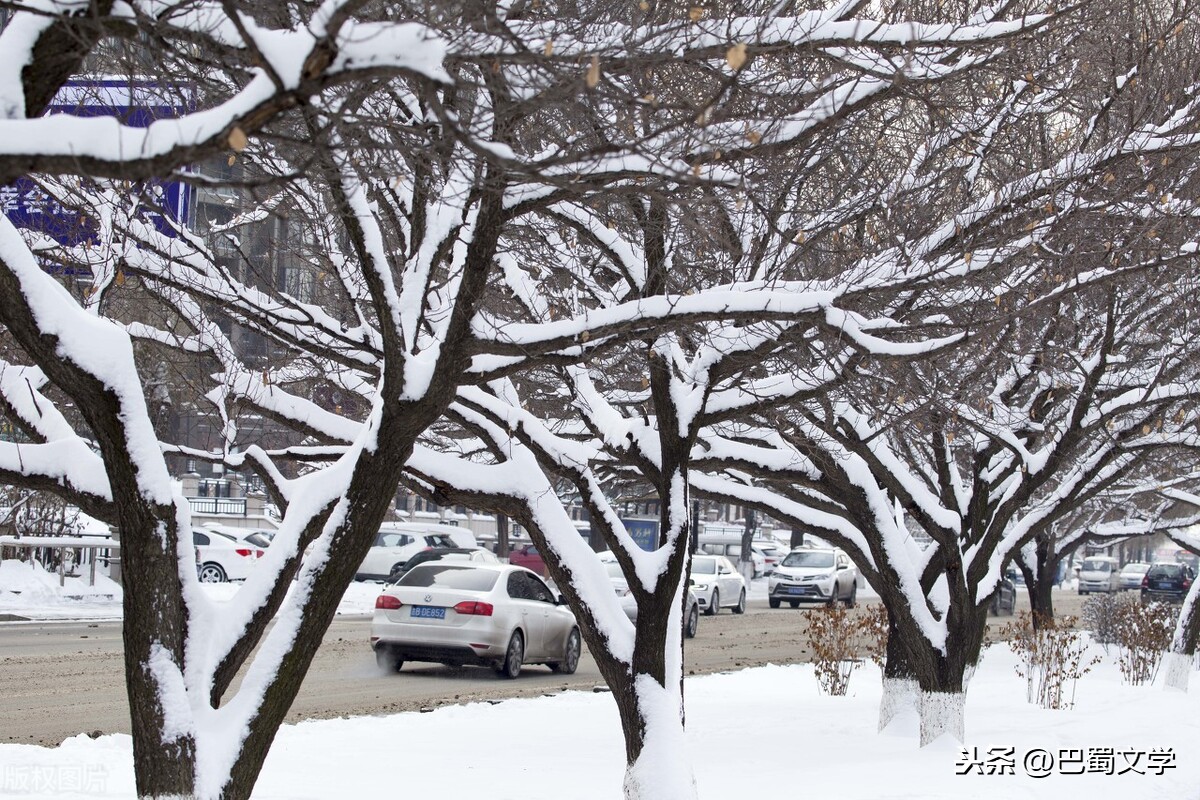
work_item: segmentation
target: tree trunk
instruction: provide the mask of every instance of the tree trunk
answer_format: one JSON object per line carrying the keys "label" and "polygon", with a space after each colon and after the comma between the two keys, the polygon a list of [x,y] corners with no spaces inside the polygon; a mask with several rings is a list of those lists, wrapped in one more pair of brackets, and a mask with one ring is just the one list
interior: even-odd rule
{"label": "tree trunk", "polygon": [[911,672],[918,686],[917,711],[920,718],[920,746],[924,747],[946,733],[961,743],[965,739],[965,692],[978,661],[986,628],[987,604],[965,609],[951,608],[947,618],[948,633],[944,651],[934,647],[922,633],[912,618],[901,612],[895,619],[900,646],[904,652],[904,668]]}
{"label": "tree trunk", "polygon": [[883,674],[882,694],[879,712],[878,730],[882,733],[903,712],[911,709],[915,711],[919,686],[908,660],[907,652],[902,643],[901,634],[889,610],[888,617],[888,636]]}
{"label": "tree trunk", "polygon": [[664,686],[649,675],[639,674],[633,680],[628,704],[630,713],[621,713],[623,728],[626,734],[627,766],[623,787],[625,800],[697,800],[697,790],[684,733],[682,699],[677,686]]}
{"label": "tree trunk", "polygon": [[1045,571],[1039,567],[1039,573],[1031,583],[1027,575],[1027,591],[1030,601],[1034,630],[1041,630],[1044,626],[1053,622],[1054,614],[1052,593],[1053,585],[1053,566],[1049,577],[1045,576]]}
{"label": "tree trunk", "polygon": [[[172,716],[171,701],[187,702],[180,673],[183,666],[188,617],[181,590],[175,521],[161,522],[149,516],[144,505],[134,513],[141,519],[126,521],[122,515],[123,623],[124,666],[130,711],[136,788],[139,798],[192,797],[195,793],[195,768],[196,744],[188,722]],[[172,686],[172,671],[178,683]]]}
{"label": "tree trunk", "polygon": [[1165,657],[1165,669],[1164,688],[1187,691],[1191,672],[1194,664],[1197,641],[1200,636],[1200,581],[1194,580],[1182,606],[1170,650]]}

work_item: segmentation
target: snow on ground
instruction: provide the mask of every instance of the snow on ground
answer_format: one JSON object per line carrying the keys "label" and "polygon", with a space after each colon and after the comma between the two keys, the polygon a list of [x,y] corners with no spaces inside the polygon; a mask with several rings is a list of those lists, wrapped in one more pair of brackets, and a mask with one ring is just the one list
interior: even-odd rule
{"label": "snow on ground", "polygon": [[[741,798],[762,795],[873,800],[999,800],[1066,797],[1178,800],[1195,797],[1200,775],[1195,721],[1200,713],[1200,695],[1124,686],[1111,657],[1080,682],[1073,711],[1048,711],[1025,703],[1025,685],[1013,672],[1015,657],[1000,645],[989,650],[967,697],[967,746],[985,760],[992,748],[1014,747],[1014,774],[959,774],[962,749],[943,739],[920,751],[915,717],[901,718],[883,735],[874,732],[881,685],[878,670],[867,665],[853,675],[848,698],[820,696],[810,666],[772,666],[687,680],[688,739],[702,799]],[[367,798],[394,791],[416,798],[488,797],[500,800],[614,800],[622,795],[623,748],[616,710],[610,695],[573,692],[550,697],[445,707],[430,713],[303,722],[282,727],[254,795],[259,800]],[[0,797],[125,798],[134,796],[129,736],[108,735],[95,740],[80,735],[55,748],[0,744]],[[1123,752],[1174,749],[1174,766],[1160,774],[1064,774],[1056,763],[1061,750],[1078,750],[1085,770],[1089,754],[1105,762],[1101,748],[1112,748],[1115,773],[1128,768]],[[1056,765],[1047,778],[1030,777],[1024,765],[1026,753],[1040,749],[1055,755]],[[1145,771],[1150,757],[1137,757],[1138,769]]]}
{"label": "snow on ground", "polygon": [[[87,578],[66,578],[64,587],[60,587],[58,575],[43,569],[39,564],[10,560],[0,560],[0,616],[11,615],[38,621],[71,620],[117,620],[122,618],[122,591],[119,585],[98,571],[95,588],[87,585]],[[371,615],[374,603],[382,588],[382,584],[354,582],[347,588],[336,613],[340,615]],[[240,583],[201,584],[202,590],[212,599],[222,601],[231,599],[241,587]]]}
{"label": "snow on ground", "polygon": [[89,585],[85,567],[83,577],[66,577],[61,587],[58,574],[44,569],[40,563],[8,559],[0,561],[0,615],[10,614],[30,619],[112,619],[121,617],[122,588],[98,569],[95,586]]}

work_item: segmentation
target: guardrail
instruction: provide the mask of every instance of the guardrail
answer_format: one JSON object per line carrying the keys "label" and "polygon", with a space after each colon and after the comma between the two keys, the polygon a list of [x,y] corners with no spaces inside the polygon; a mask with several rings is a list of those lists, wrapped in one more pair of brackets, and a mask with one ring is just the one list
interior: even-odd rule
{"label": "guardrail", "polygon": [[194,497],[187,497],[193,511],[199,514],[247,516],[246,498]]}

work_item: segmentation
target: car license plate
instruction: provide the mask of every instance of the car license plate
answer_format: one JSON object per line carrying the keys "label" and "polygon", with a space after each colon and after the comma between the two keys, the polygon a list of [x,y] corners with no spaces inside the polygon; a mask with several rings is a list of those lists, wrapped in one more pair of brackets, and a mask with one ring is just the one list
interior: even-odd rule
{"label": "car license plate", "polygon": [[788,587],[788,594],[799,595],[805,593],[805,587]]}
{"label": "car license plate", "polygon": [[410,618],[444,619],[445,615],[445,608],[441,607],[419,606],[412,606],[410,613]]}

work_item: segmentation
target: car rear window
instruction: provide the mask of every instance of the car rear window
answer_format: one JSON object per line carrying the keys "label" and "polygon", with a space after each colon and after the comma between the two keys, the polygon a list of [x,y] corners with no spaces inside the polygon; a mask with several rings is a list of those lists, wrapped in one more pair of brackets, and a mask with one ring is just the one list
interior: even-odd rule
{"label": "car rear window", "polygon": [[491,570],[485,570],[472,567],[438,563],[430,563],[417,566],[409,571],[397,582],[397,586],[431,587],[483,592],[489,591],[494,588],[499,573]]}
{"label": "car rear window", "polygon": [[1151,568],[1148,573],[1149,577],[1156,578],[1178,578],[1182,573],[1182,566],[1173,564],[1165,564],[1161,565],[1156,565]]}
{"label": "car rear window", "polygon": [[834,566],[834,554],[827,552],[813,552],[792,552],[783,560],[782,565],[788,567],[830,567]]}
{"label": "car rear window", "polygon": [[1112,570],[1112,566],[1111,562],[1095,560],[1085,560],[1082,565],[1082,571],[1095,572],[1109,572]]}

